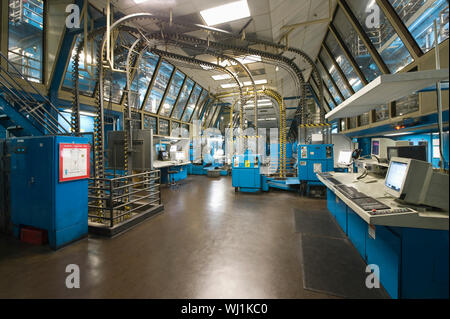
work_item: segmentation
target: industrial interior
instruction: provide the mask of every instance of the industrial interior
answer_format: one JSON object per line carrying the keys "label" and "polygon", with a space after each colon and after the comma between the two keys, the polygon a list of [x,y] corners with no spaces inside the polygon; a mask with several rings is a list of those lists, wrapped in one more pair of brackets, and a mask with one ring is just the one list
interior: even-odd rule
{"label": "industrial interior", "polygon": [[[0,16],[0,298],[309,299],[449,299],[449,2],[442,0],[1,0]],[[68,281],[72,269],[77,269],[80,280]]]}

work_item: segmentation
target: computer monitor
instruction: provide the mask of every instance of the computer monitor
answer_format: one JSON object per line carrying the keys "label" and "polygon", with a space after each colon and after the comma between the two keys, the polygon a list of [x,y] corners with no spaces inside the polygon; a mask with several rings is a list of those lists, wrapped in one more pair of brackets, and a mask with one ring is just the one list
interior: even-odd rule
{"label": "computer monitor", "polygon": [[392,157],[385,180],[385,189],[387,193],[397,198],[406,200],[412,203],[419,203],[427,180],[432,169],[431,164],[427,162],[411,159],[396,157]]}
{"label": "computer monitor", "polygon": [[372,142],[372,150],[371,154],[377,156],[379,156],[380,152],[379,153],[380,149],[380,141],[378,140],[373,139]]}
{"label": "computer monitor", "polygon": [[338,161],[338,165],[348,166],[349,165],[352,163],[352,155],[353,151],[349,150],[341,150],[339,154]]}
{"label": "computer monitor", "polygon": [[418,145],[416,146],[401,146],[389,147],[387,148],[388,152],[388,160],[391,160],[391,158],[396,157],[407,158],[414,159],[422,161],[427,161],[427,146],[425,145]]}
{"label": "computer monitor", "polygon": [[180,161],[185,160],[185,153],[183,152],[176,152],[175,155],[175,159]]}
{"label": "computer monitor", "polygon": [[160,150],[158,156],[158,160],[162,161],[166,161],[170,160],[169,153],[166,151],[164,151]]}
{"label": "computer monitor", "polygon": [[387,189],[389,194],[393,195],[395,197],[400,198],[401,196],[405,181],[408,173],[409,163],[400,161],[391,161],[385,180],[385,186]]}

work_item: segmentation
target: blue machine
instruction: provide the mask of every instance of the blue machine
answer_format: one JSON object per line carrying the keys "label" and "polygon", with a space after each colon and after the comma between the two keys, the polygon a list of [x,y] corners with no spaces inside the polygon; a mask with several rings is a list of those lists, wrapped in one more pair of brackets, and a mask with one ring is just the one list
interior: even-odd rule
{"label": "blue machine", "polygon": [[[7,146],[10,157],[10,209],[14,235],[18,237],[22,226],[30,226],[40,229],[47,230],[50,248],[56,249],[87,235],[88,231],[88,179],[83,170],[81,174],[77,175],[77,162],[70,162],[64,158],[73,158],[80,157],[89,164],[88,138],[63,136],[46,136],[8,139]],[[76,151],[69,154],[67,149],[61,149],[63,145],[69,145],[68,149],[75,150],[79,147],[86,147],[86,151]],[[75,177],[66,175],[72,171]]]}
{"label": "blue machine", "polygon": [[332,171],[334,170],[333,145],[331,144],[313,144],[309,145],[299,145],[297,149],[298,153],[298,163],[297,167],[299,180],[302,181],[307,182],[308,186],[311,185],[323,185],[318,179],[316,173]]}
{"label": "blue machine", "polygon": [[248,150],[242,155],[237,155],[233,157],[232,180],[232,185],[236,191],[247,192],[257,192],[261,190],[262,186],[260,170],[260,160],[259,155],[252,154],[250,150]]}

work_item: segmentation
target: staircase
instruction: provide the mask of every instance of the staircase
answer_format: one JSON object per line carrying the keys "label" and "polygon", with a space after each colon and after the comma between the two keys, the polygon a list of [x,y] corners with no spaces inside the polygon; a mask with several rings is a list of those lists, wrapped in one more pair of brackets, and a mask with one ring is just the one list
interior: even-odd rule
{"label": "staircase", "polygon": [[[44,96],[39,91],[31,81],[12,63],[8,59],[1,51],[0,54],[0,125],[6,129],[7,137],[37,136],[48,135],[66,135],[71,133],[66,127],[71,127],[70,121],[63,117],[58,109]],[[58,119],[65,121],[65,126],[58,122]]]}

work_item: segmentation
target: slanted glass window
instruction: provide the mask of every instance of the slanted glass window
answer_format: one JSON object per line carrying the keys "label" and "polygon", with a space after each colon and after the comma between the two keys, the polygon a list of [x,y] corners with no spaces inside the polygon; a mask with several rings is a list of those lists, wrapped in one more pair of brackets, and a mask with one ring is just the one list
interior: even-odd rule
{"label": "slanted glass window", "polygon": [[132,82],[131,87],[130,93],[131,107],[141,109],[142,105],[144,101],[147,90],[156,68],[159,58],[160,57],[150,52],[145,52],[140,60],[138,68],[136,70],[135,76]]}
{"label": "slanted glass window", "polygon": [[219,116],[221,112],[222,107],[220,106],[219,105],[216,109],[216,110],[212,118],[210,125],[211,127],[215,127],[215,125],[217,122]]}
{"label": "slanted glass window", "polygon": [[187,122],[189,122],[193,112],[196,106],[203,88],[200,85],[196,84],[192,94],[187,105],[184,113],[182,119],[182,121]]}
{"label": "slanted glass window", "polygon": [[376,109],[375,114],[376,114],[376,118],[375,121],[377,122],[381,121],[386,120],[389,118],[389,106],[386,104],[385,104]]}
{"label": "slanted glass window", "polygon": [[368,81],[370,82],[379,76],[381,72],[368,51],[367,48],[363,42],[359,37],[357,33],[348,20],[343,11],[339,8],[337,11],[333,24],[357,63]]}
{"label": "slanted glass window", "polygon": [[156,78],[151,92],[149,96],[145,106],[145,110],[153,113],[157,113],[160,105],[168,84],[174,68],[175,67],[165,61],[163,61],[160,66],[159,71]]}
{"label": "slanted glass window", "polygon": [[363,0],[348,0],[348,3],[358,20],[388,67],[391,73],[396,73],[412,62],[413,60],[404,44],[398,36],[390,23],[381,9],[379,9],[380,17],[380,25],[373,27],[366,22],[369,15],[373,12],[373,8],[376,4],[376,1]]}
{"label": "slanted glass window", "polygon": [[192,120],[198,120],[201,112],[207,100],[209,95],[208,91],[204,89],[199,99],[199,101],[192,117]]}
{"label": "slanted glass window", "polygon": [[151,129],[153,130],[153,134],[157,135],[157,118],[152,116],[146,115],[144,115],[144,129]]}
{"label": "slanted glass window", "polygon": [[182,128],[187,130],[188,133],[190,130],[190,125],[188,124],[182,124]]}
{"label": "slanted glass window", "polygon": [[194,81],[188,78],[181,92],[174,110],[172,117],[178,120],[180,120],[181,117],[190,95],[195,83]]}
{"label": "slanted glass window", "polygon": [[166,97],[163,103],[160,113],[163,116],[169,117],[172,111],[173,107],[175,103],[182,86],[185,78],[186,77],[181,71],[177,70],[173,78]]}
{"label": "slanted glass window", "polygon": [[448,6],[449,6],[448,0],[407,0],[389,0],[399,16],[419,45],[422,49],[424,53],[432,49],[434,45],[434,26],[433,22],[437,19],[438,31],[438,44],[448,38],[449,24]]}
{"label": "slanted glass window", "polygon": [[[104,96],[105,100],[118,104],[120,104],[122,100],[124,88],[126,87],[127,81],[125,72],[118,72],[114,71],[112,72],[107,68],[105,72],[104,91]],[[136,39],[133,35],[129,34],[128,32],[120,31],[117,38],[114,59],[114,68],[121,70],[126,70],[126,66],[128,54],[128,49]]]}
{"label": "slanted glass window", "polygon": [[322,50],[320,56],[325,65],[325,66],[335,82],[345,99],[349,98],[350,97],[350,93],[344,84],[343,80],[339,74],[336,68],[332,63],[331,59],[323,52]]}
{"label": "slanted glass window", "polygon": [[[25,1],[9,0],[9,24],[8,57],[16,69],[24,75],[29,81],[38,82],[42,82],[43,76],[42,72],[43,66],[43,46],[44,6],[44,0],[33,0]],[[8,71],[16,73],[12,66]]]}
{"label": "slanted glass window", "polygon": [[[80,94],[87,96],[92,96],[94,92],[96,85],[97,63],[97,59],[98,41],[93,40],[87,42],[87,51],[86,55],[83,48],[79,56],[79,75],[78,79],[79,83],[79,90]],[[63,83],[62,87],[66,89],[73,89],[74,87],[73,81],[74,61],[74,56],[75,58],[77,48],[84,36],[78,35],[76,39],[75,44],[72,51],[72,55],[68,64]],[[87,61],[84,60],[87,58]]]}
{"label": "slanted glass window", "polygon": [[161,119],[160,117],[159,122],[159,135],[169,136],[169,120]]}
{"label": "slanted glass window", "polygon": [[400,116],[408,114],[415,112],[419,110],[419,95],[418,93],[414,93],[414,94],[407,96],[396,101],[395,106],[395,116]]}
{"label": "slanted glass window", "polygon": [[[95,117],[86,115],[80,115],[80,132],[93,132],[94,130]],[[69,132],[71,131],[69,124],[71,120],[71,116],[72,114],[68,112],[61,112],[58,116],[58,123],[62,126]]]}
{"label": "slanted glass window", "polygon": [[334,37],[330,32],[325,41],[332,54],[355,92],[359,91],[363,86],[363,85],[359,77],[354,70],[343,51]]}
{"label": "slanted glass window", "polygon": [[321,63],[317,64],[319,65],[320,72],[324,81],[337,104],[340,105],[338,104],[342,103],[342,100],[340,96],[335,89],[331,81],[323,68]]}
{"label": "slanted glass window", "polygon": [[[330,109],[333,109],[335,106],[334,102],[332,100],[329,95],[327,90],[324,87],[324,98]],[[316,82],[312,77],[312,81],[310,81],[311,85],[311,86],[315,92],[316,95],[319,100],[319,98],[318,93],[316,93],[320,91],[319,90],[317,86]]]}
{"label": "slanted glass window", "polygon": [[213,117],[217,110],[218,106],[219,105],[216,104],[212,105],[208,108],[207,113],[205,117],[206,120],[205,121],[204,126],[207,127],[211,127],[212,123],[211,122]]}

